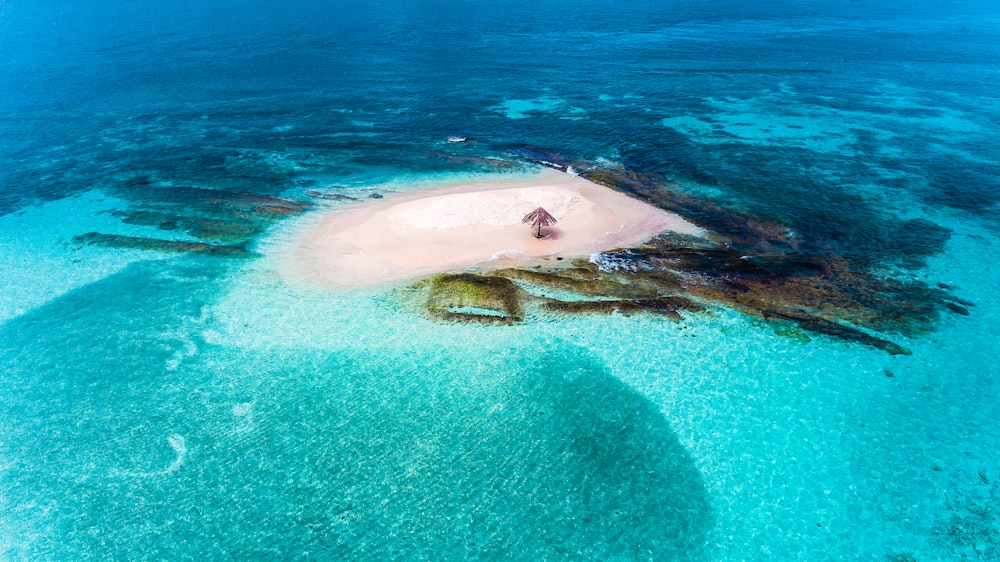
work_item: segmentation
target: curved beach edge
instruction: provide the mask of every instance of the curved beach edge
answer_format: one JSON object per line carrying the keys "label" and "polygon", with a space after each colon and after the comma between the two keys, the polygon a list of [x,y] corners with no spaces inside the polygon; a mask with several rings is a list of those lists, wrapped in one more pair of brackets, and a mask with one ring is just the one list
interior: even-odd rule
{"label": "curved beach edge", "polygon": [[[596,252],[638,245],[665,231],[703,237],[705,231],[676,214],[669,213],[608,188],[573,175],[545,169],[529,178],[502,178],[434,188],[386,198],[330,212],[304,231],[282,253],[281,272],[284,277],[334,288],[349,288],[394,284],[434,274],[471,268],[507,267],[525,264],[533,258],[588,256]],[[536,238],[537,229],[522,223],[523,216],[538,207],[543,207],[558,220],[557,224],[541,228],[542,238]]]}

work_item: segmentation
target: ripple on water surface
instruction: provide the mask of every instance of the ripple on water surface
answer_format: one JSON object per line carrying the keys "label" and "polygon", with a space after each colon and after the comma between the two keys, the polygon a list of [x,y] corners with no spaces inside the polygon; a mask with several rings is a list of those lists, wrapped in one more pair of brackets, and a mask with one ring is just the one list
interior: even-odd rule
{"label": "ripple on water surface", "polygon": [[[530,338],[495,337],[493,342],[415,342],[409,345],[340,347],[325,350],[285,346],[250,348],[227,344],[226,325],[207,340],[205,302],[218,297],[218,281],[200,261],[177,260],[168,275],[154,275],[150,264],[139,264],[8,323],[2,336],[20,345],[3,353],[5,387],[16,381],[23,390],[6,408],[3,452],[14,461],[3,471],[4,500],[17,514],[18,542],[4,547],[16,557],[99,558],[139,547],[178,558],[195,551],[246,557],[299,553],[322,557],[482,557],[515,551],[534,558],[648,558],[652,552],[697,559],[711,520],[708,499],[694,464],[657,408],[606,371],[581,348],[538,349]],[[84,346],[90,359],[80,362],[76,351]],[[138,305],[145,309],[140,319],[130,313]]]}

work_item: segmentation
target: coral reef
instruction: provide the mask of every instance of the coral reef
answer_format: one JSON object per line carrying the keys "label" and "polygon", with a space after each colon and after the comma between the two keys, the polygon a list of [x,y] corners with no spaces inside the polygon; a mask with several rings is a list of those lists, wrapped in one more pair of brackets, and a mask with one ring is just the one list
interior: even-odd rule
{"label": "coral reef", "polygon": [[523,320],[521,301],[521,290],[511,281],[502,277],[477,275],[468,273],[436,275],[425,282],[429,290],[426,302],[427,311],[436,318],[455,321],[479,321],[509,323]]}
{"label": "coral reef", "polygon": [[[504,299],[517,299],[521,305],[535,305],[537,310],[564,313],[652,313],[679,320],[681,311],[698,313],[715,306],[727,306],[777,326],[775,332],[802,341],[810,340],[804,331],[867,345],[895,355],[910,353],[905,347],[888,339],[889,334],[913,338],[931,330],[943,311],[966,315],[971,304],[952,295],[950,286],[931,286],[915,279],[901,279],[878,273],[878,260],[870,254],[836,250],[837,244],[810,238],[810,233],[797,232],[773,219],[748,215],[683,193],[661,177],[575,160],[535,147],[519,147],[511,151],[519,159],[565,171],[572,169],[586,178],[687,218],[710,232],[704,239],[666,235],[655,239],[641,247],[603,253],[588,260],[581,259],[535,267],[505,269],[478,276],[462,274],[480,290],[488,293],[501,277],[514,282],[523,290],[514,293],[504,284]],[[910,241],[897,251],[902,262],[917,262],[924,252],[939,251],[948,233],[927,220],[906,220],[895,228],[899,237]]]}
{"label": "coral reef", "polygon": [[543,305],[546,310],[575,313],[601,313],[605,314],[616,313],[628,314],[638,312],[646,312],[664,316],[672,320],[678,321],[682,319],[679,311],[683,310],[697,312],[704,311],[704,307],[690,300],[679,297],[659,297],[648,299],[626,300],[563,301],[555,300],[549,300]]}
{"label": "coral reef", "polygon": [[74,237],[73,241],[81,244],[98,245],[113,247],[152,250],[179,253],[194,252],[226,257],[246,257],[253,254],[241,245],[219,245],[196,242],[190,242],[107,234],[92,232]]}
{"label": "coral reef", "polygon": [[[437,275],[414,286],[427,314],[442,320],[511,323],[523,321],[526,314],[647,313],[678,320],[681,312],[698,313],[720,306],[729,307],[775,326],[775,333],[806,342],[811,332],[877,348],[892,354],[910,353],[890,336],[916,337],[931,330],[943,313],[967,315],[972,304],[953,296],[953,286],[932,285],[893,272],[917,268],[926,256],[941,250],[950,233],[926,219],[884,220],[877,227],[883,239],[892,241],[892,248],[883,249],[872,243],[859,249],[831,236],[828,227],[812,232],[771,217],[759,216],[688,194],[657,174],[639,173],[618,165],[575,160],[534,146],[512,148],[513,160],[440,153],[430,154],[456,164],[506,170],[535,164],[573,173],[689,219],[710,233],[702,238],[665,233],[640,247],[606,252],[584,259],[551,260],[530,267],[502,269],[482,274]],[[112,213],[126,223],[184,232],[199,240],[195,242],[88,233],[74,239],[80,243],[237,257],[248,255],[245,245],[275,222],[302,212],[312,204],[266,195],[171,185],[140,176],[110,189],[111,194],[130,201],[130,208]],[[305,196],[321,199],[348,200],[354,197],[310,190]]]}
{"label": "coral reef", "polygon": [[332,193],[322,192],[314,190],[306,191],[305,195],[310,197],[328,200],[341,201],[356,201],[358,198],[338,193]]}
{"label": "coral reef", "polygon": [[245,245],[276,222],[301,213],[312,206],[311,204],[272,196],[212,189],[164,184],[141,176],[106,189],[113,195],[129,202],[128,208],[109,213],[127,224],[155,227],[165,232],[182,231],[199,241],[189,241],[92,232],[77,236],[74,240],[79,243],[172,252],[196,252],[220,256],[243,257],[251,254]]}
{"label": "coral reef", "polygon": [[482,169],[492,171],[510,171],[516,169],[520,163],[508,159],[470,155],[462,155],[437,151],[429,151],[427,155],[444,161],[450,164],[469,166],[473,166]]}

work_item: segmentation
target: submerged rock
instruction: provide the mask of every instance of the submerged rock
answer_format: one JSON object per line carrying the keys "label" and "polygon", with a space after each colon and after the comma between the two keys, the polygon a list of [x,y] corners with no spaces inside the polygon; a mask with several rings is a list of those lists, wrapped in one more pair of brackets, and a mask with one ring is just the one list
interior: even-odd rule
{"label": "submerged rock", "polygon": [[85,234],[74,237],[73,241],[81,244],[98,245],[119,248],[143,249],[178,253],[195,252],[226,257],[246,257],[254,254],[241,245],[218,245],[195,242],[178,241],[89,232]]}
{"label": "submerged rock", "polygon": [[117,197],[145,205],[168,204],[181,206],[185,209],[211,213],[218,209],[234,209],[246,211],[269,212],[276,214],[297,214],[313,206],[310,203],[295,201],[278,197],[231,191],[184,186],[168,186],[152,184],[138,184],[131,182],[118,187],[109,188],[110,192]]}
{"label": "submerged rock", "polygon": [[687,299],[679,297],[659,297],[649,299],[627,300],[566,301],[551,300],[544,303],[543,307],[552,311],[571,313],[600,313],[605,314],[616,313],[629,314],[642,312],[660,315],[675,321],[683,319],[678,312],[682,310],[697,312],[705,311],[704,307]]}
{"label": "submerged rock", "polygon": [[[278,221],[297,215],[312,207],[312,203],[300,202],[273,196],[182,186],[164,186],[139,178],[108,189],[116,196],[130,201],[129,208],[109,213],[125,223],[153,227],[166,231],[180,230],[207,243],[179,242],[149,238],[139,238],[93,233],[83,235],[77,238],[84,243],[185,252],[190,251],[209,253],[216,255],[242,256],[249,253],[242,247]],[[219,245],[215,242],[225,242],[233,245]]]}
{"label": "submerged rock", "polygon": [[433,316],[444,320],[511,323],[523,321],[521,302],[522,292],[511,280],[500,277],[461,273],[434,276],[428,281],[429,291],[426,303],[426,310]]}
{"label": "submerged rock", "polygon": [[328,193],[312,190],[305,192],[305,195],[310,197],[328,200],[334,200],[338,201],[343,200],[352,201],[356,201],[357,198],[337,193]]}
{"label": "submerged rock", "polygon": [[462,155],[437,151],[429,151],[426,155],[440,159],[451,164],[472,165],[486,169],[505,171],[513,170],[518,167],[518,163],[505,159],[489,157]]}
{"label": "submerged rock", "polygon": [[[595,283],[585,278],[594,275],[584,268],[569,268],[560,272],[537,272],[509,269],[483,274],[468,273],[439,275],[417,284],[413,288],[426,290],[425,311],[435,318],[453,321],[469,321],[493,323],[512,323],[522,321],[528,311],[537,310],[569,314],[651,313],[681,321],[680,311],[702,312],[705,307],[685,297],[656,295],[648,292],[637,292],[629,287],[618,293],[614,280],[604,280],[609,291],[595,292]],[[606,297],[616,294],[620,297],[612,299]],[[552,287],[558,287],[558,292],[552,293]],[[519,280],[516,285],[511,279]]]}
{"label": "submerged rock", "polygon": [[282,205],[259,205],[250,209],[255,213],[280,217],[287,217],[296,215],[302,212],[303,208],[297,207],[293,207]]}
{"label": "submerged rock", "polygon": [[880,349],[894,355],[910,355],[911,353],[908,349],[888,340],[870,335],[858,329],[835,322],[816,316],[792,310],[779,310],[771,309],[762,311],[762,318],[769,320],[773,319],[794,321],[803,329],[860,343]]}
{"label": "submerged rock", "polygon": [[255,220],[250,217],[246,217],[241,220],[236,218],[209,218],[201,216],[189,216],[178,215],[166,212],[129,209],[125,211],[117,211],[110,214],[121,219],[123,223],[146,226],[155,226],[161,230],[169,231],[181,229],[190,235],[198,238],[215,240],[225,242],[246,242],[262,232],[271,224],[272,220],[267,219]]}
{"label": "submerged rock", "polygon": [[512,268],[495,271],[492,274],[546,290],[558,292],[567,292],[587,298],[649,299],[657,296],[655,288],[639,283],[631,283],[603,274],[593,267],[574,267],[549,271],[542,271]]}
{"label": "submerged rock", "polygon": [[[512,149],[511,154],[539,165],[574,171],[588,179],[680,215],[710,232],[705,239],[689,240],[669,236],[659,237],[640,247],[602,253],[592,257],[589,264],[576,263],[574,267],[541,271],[521,268],[502,270],[494,273],[523,285],[546,310],[569,313],[650,311],[677,319],[677,310],[661,298],[680,298],[694,305],[685,309],[695,312],[703,308],[694,301],[728,306],[756,318],[869,346],[894,354],[910,354],[907,349],[883,337],[882,333],[915,337],[930,331],[943,312],[967,315],[972,304],[952,296],[951,287],[877,274],[870,255],[860,258],[852,249],[809,239],[810,232],[799,233],[772,219],[752,216],[686,194],[655,174],[641,174],[619,167],[574,161],[541,148],[529,146]],[[892,239],[896,254],[886,253],[887,264],[900,264],[913,268],[925,254],[940,249],[950,233],[928,221],[906,221]],[[577,298],[551,298],[563,292],[573,293]]]}

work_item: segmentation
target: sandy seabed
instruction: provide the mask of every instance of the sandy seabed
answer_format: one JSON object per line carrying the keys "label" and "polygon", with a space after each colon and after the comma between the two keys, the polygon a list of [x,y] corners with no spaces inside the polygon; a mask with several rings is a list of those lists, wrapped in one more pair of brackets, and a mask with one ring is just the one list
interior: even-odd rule
{"label": "sandy seabed", "polygon": [[[705,232],[676,214],[666,212],[615,191],[570,174],[547,170],[527,178],[494,180],[449,186],[389,197],[331,212],[299,236],[284,256],[282,268],[286,276],[335,287],[356,287],[396,283],[446,271],[457,271],[472,267],[497,267],[519,265],[541,256],[571,257],[635,245],[667,230],[699,236]],[[535,238],[536,229],[522,223],[522,217],[541,205],[559,221],[556,225],[542,228],[543,239]]]}

